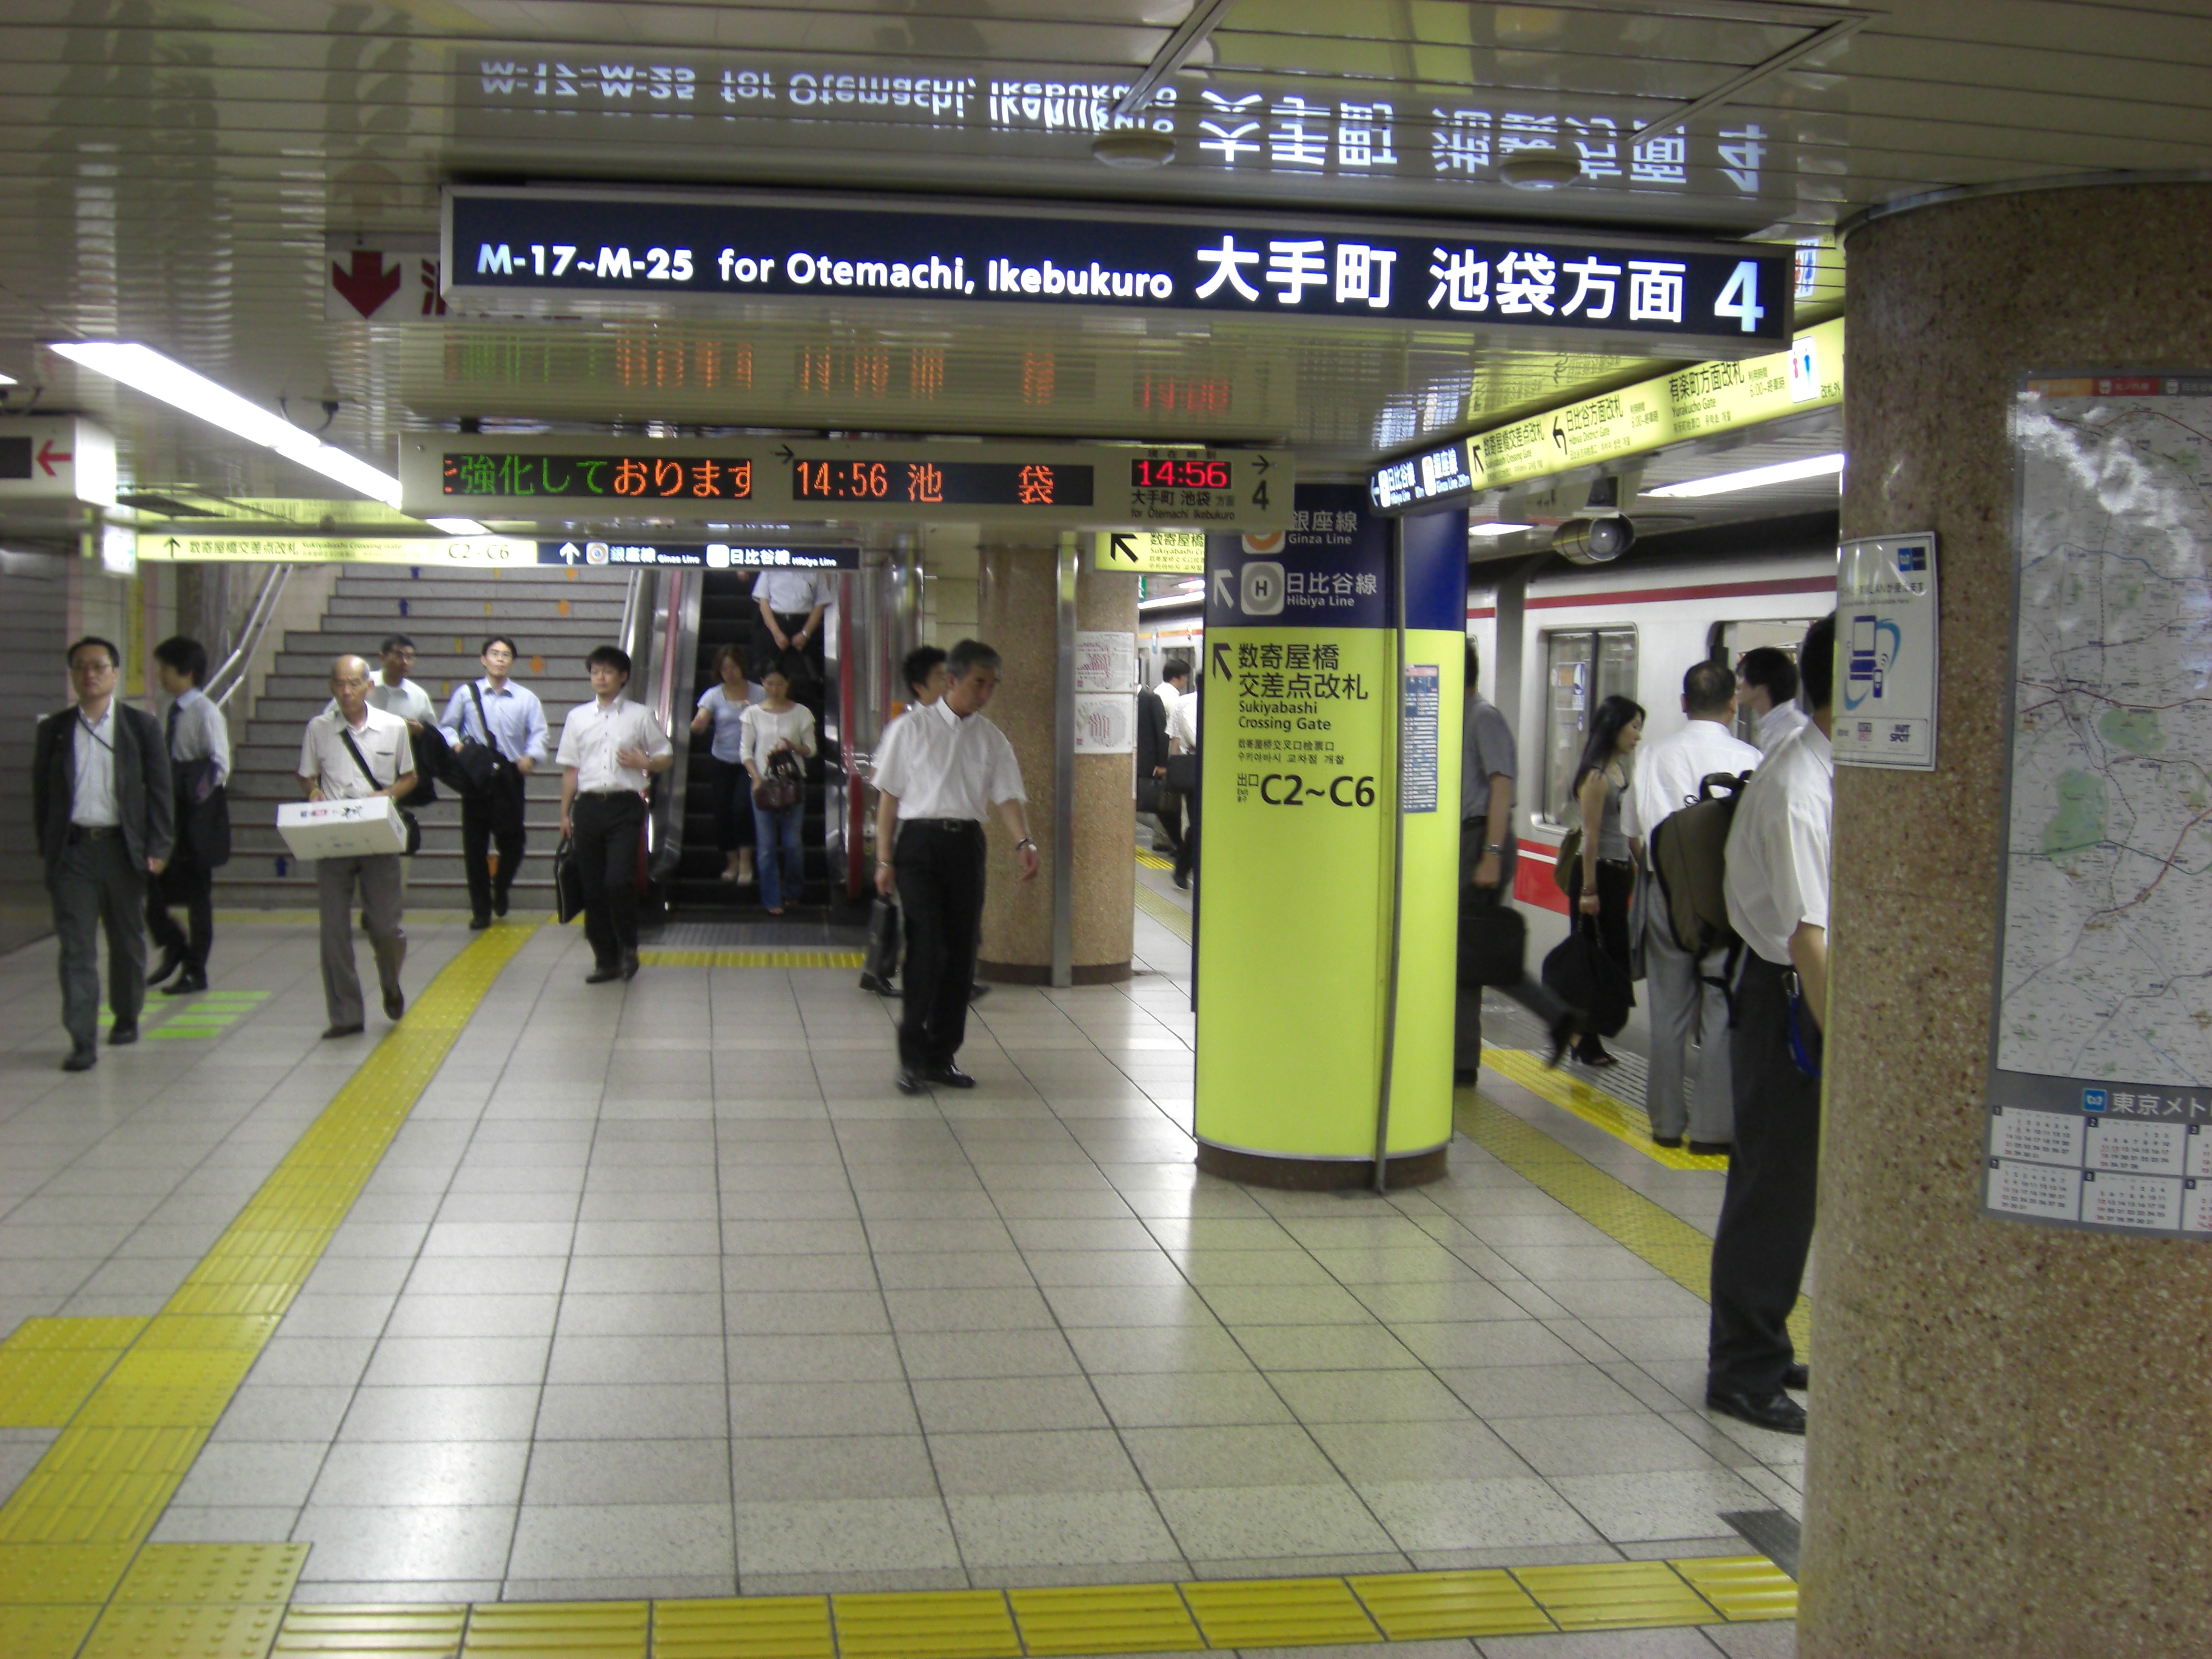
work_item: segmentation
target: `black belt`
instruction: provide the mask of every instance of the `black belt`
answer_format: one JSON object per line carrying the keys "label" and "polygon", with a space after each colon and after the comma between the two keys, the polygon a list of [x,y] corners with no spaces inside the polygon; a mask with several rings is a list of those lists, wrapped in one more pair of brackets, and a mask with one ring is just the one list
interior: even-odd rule
{"label": "black belt", "polygon": [[68,839],[70,843],[74,844],[86,841],[100,840],[118,836],[123,832],[118,825],[88,826],[73,823],[69,826]]}
{"label": "black belt", "polygon": [[907,818],[899,821],[902,828],[926,828],[951,832],[981,832],[984,827],[981,821],[973,819],[934,817],[931,818]]}
{"label": "black belt", "polygon": [[642,793],[637,790],[624,788],[606,790],[580,791],[578,799],[642,799]]}

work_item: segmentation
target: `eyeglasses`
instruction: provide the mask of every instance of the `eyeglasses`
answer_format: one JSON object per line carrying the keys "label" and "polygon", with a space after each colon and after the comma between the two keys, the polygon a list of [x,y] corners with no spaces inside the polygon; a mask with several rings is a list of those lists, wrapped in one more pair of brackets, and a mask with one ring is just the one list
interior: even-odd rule
{"label": "eyeglasses", "polygon": [[70,673],[76,675],[88,677],[117,672],[117,665],[110,660],[80,661],[70,664]]}

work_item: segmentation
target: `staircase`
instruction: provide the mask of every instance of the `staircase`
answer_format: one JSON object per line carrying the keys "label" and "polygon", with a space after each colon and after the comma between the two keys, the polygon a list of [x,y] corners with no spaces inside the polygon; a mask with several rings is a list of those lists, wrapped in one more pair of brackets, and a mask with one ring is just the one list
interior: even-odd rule
{"label": "staircase", "polygon": [[[432,567],[384,566],[342,574],[316,632],[289,630],[234,756],[229,792],[234,831],[234,859],[216,875],[216,903],[239,908],[314,907],[313,868],[291,858],[274,827],[276,804],[302,799],[296,771],[304,724],[327,706],[330,662],[341,653],[360,654],[377,667],[377,646],[390,633],[405,633],[416,642],[413,678],[429,693],[440,714],[452,692],[482,672],[478,658],[483,637],[495,632],[514,637],[521,653],[513,678],[540,696],[548,724],[548,758],[526,781],[526,827],[529,845],[510,902],[519,911],[550,911],[553,907],[550,856],[558,838],[559,769],[550,762],[567,712],[592,696],[582,659],[593,646],[617,642],[629,579],[624,571],[554,568],[514,573],[448,571]],[[414,810],[422,826],[422,847],[411,862],[407,902],[410,908],[466,910],[459,799],[441,787],[437,803]]]}

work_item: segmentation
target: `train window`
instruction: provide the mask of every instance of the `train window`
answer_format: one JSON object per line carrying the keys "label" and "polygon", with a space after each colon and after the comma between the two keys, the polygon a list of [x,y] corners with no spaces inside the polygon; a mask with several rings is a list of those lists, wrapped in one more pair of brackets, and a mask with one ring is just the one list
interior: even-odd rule
{"label": "train window", "polygon": [[1586,736],[1590,711],[1608,695],[1636,696],[1638,675],[1638,636],[1633,628],[1618,628],[1546,632],[1546,740],[1543,817],[1553,824],[1570,822],[1572,783]]}
{"label": "train window", "polygon": [[[1796,663],[1802,641],[1811,623],[1811,618],[1723,622],[1714,624],[1711,634],[1711,655],[1734,670],[1748,651],[1763,647],[1780,647]],[[1747,707],[1739,706],[1735,727],[1735,736],[1747,743],[1756,743],[1758,720]]]}

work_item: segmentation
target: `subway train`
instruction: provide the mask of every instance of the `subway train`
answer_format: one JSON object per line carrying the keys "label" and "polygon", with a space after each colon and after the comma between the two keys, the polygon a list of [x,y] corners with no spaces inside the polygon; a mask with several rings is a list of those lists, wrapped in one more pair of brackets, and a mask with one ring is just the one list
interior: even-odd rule
{"label": "subway train", "polygon": [[[1482,658],[1480,690],[1503,708],[1513,707],[1498,686],[1498,590],[1501,580],[1525,579],[1516,728],[1522,773],[1516,814],[1521,854],[1515,887],[1522,902],[1565,914],[1566,904],[1553,878],[1554,854],[1566,828],[1571,786],[1591,711],[1607,695],[1625,693],[1647,708],[1647,739],[1676,729],[1684,720],[1679,699],[1683,672],[1709,657],[1735,664],[1750,648],[1776,645],[1794,654],[1808,623],[1832,609],[1836,577],[1836,518],[1829,513],[1651,538],[1614,562],[1592,568],[1538,553],[1471,565],[1467,627]],[[1201,663],[1202,617],[1196,600],[1163,597],[1139,609],[1139,655],[1147,684],[1157,684],[1161,665],[1170,656]],[[1740,714],[1737,733],[1750,741],[1753,721]]]}

